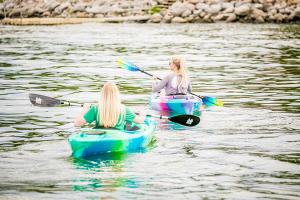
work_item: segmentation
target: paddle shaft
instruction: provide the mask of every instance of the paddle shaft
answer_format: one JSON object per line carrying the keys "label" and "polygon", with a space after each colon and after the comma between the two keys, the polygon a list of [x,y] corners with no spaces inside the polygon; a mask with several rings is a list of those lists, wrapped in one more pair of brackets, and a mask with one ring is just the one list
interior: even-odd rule
{"label": "paddle shaft", "polygon": [[[65,105],[66,106],[79,106],[83,107],[83,104],[81,103],[72,102],[58,99],[42,95],[36,94],[31,93],[30,95],[29,93],[29,98],[31,103],[36,106],[49,107],[53,107]],[[153,117],[161,119],[167,119],[170,121],[186,126],[193,126],[197,125],[200,121],[200,118],[196,116],[192,115],[186,115],[188,114],[183,115],[179,115],[170,117],[155,115],[149,115],[148,113],[147,117]]]}

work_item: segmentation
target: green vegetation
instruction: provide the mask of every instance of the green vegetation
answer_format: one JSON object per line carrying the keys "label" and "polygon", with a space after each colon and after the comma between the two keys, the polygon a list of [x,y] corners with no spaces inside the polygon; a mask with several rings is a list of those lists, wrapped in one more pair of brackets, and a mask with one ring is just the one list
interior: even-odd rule
{"label": "green vegetation", "polygon": [[160,13],[161,9],[161,8],[157,6],[153,6],[149,11],[150,14],[152,15],[158,13]]}

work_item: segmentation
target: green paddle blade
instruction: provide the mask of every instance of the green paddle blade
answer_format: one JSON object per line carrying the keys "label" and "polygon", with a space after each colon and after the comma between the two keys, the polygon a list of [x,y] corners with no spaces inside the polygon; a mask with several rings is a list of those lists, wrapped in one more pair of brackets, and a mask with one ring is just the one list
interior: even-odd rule
{"label": "green paddle blade", "polygon": [[183,114],[185,115],[179,115],[167,118],[171,121],[175,123],[176,123],[186,126],[194,126],[198,124],[199,124],[200,120],[200,117],[193,115]]}
{"label": "green paddle blade", "polygon": [[138,67],[131,63],[127,61],[121,60],[123,59],[118,59],[118,65],[121,67],[126,69],[130,71],[140,71],[140,69]]}
{"label": "green paddle blade", "polygon": [[224,105],[224,101],[223,103],[222,101],[217,99],[213,97],[208,96],[204,96],[202,99],[203,103],[206,107],[213,106],[222,106]]}

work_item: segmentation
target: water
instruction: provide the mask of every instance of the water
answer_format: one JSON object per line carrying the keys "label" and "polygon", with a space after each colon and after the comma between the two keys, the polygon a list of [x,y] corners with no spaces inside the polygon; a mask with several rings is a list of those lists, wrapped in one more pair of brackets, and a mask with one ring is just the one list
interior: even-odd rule
{"label": "water", "polygon": [[[0,196],[4,199],[172,199],[254,199],[258,198],[279,199],[300,199],[300,180],[300,122],[299,118],[300,104],[300,25],[205,24],[163,25],[137,24],[83,24],[79,25],[44,26],[0,26],[0,90]],[[147,103],[151,85],[151,78],[139,72],[131,72],[118,68],[116,60],[120,58],[127,58],[146,71],[161,77],[168,73],[168,59],[175,54],[182,54],[186,57],[194,92],[219,98],[225,102],[225,106],[211,109],[202,113],[200,126],[192,128],[185,128],[171,123],[161,122],[156,132],[157,143],[145,152],[99,156],[84,160],[71,158],[67,139],[68,135],[78,130],[73,127],[73,118],[81,111],[80,107],[64,107],[44,108],[31,106],[27,94],[35,93],[78,102],[97,102],[99,90],[104,82],[114,80],[120,88],[124,102],[134,110],[149,113]]]}

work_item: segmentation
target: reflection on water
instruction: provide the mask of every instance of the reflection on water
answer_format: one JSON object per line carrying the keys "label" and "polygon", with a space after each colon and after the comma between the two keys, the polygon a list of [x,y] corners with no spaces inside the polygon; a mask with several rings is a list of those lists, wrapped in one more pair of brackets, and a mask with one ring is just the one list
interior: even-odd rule
{"label": "reflection on water", "polygon": [[[299,170],[300,122],[299,118],[300,104],[300,36],[299,25],[205,24],[169,24],[82,24],[78,25],[48,26],[0,26],[0,180],[0,197],[11,199],[60,199],[63,195],[64,199],[197,199],[201,198],[214,199],[258,198],[279,199],[299,199]],[[68,136],[78,130],[73,127],[74,116],[80,112],[81,108],[76,106],[43,108],[30,105],[28,97],[30,92],[81,103],[98,101],[100,87],[107,81],[115,81],[120,89],[123,101],[136,112],[155,114],[159,113],[149,110],[148,103],[152,81],[150,77],[138,72],[130,72],[118,67],[117,58],[128,59],[147,72],[162,77],[168,73],[168,59],[175,54],[182,54],[186,56],[187,64],[194,92],[199,95],[216,97],[224,101],[225,107],[213,107],[201,113],[195,113],[201,117],[201,123],[193,128],[184,127],[166,120],[159,120],[155,138],[157,139],[147,151],[124,154],[104,155],[87,159],[73,159],[67,140]]]}
{"label": "reflection on water", "polygon": [[73,183],[72,189],[75,191],[95,191],[99,188],[104,188],[103,190],[111,192],[117,190],[118,187],[122,187],[137,188],[138,186],[135,181],[129,178],[123,177],[102,178],[101,173],[105,173],[109,167],[111,171],[122,176],[124,161],[129,154],[123,153],[110,153],[108,154],[104,154],[86,158],[85,159],[75,158],[72,159],[74,165],[77,169],[86,171],[90,173],[94,174],[93,178],[74,178]]}

